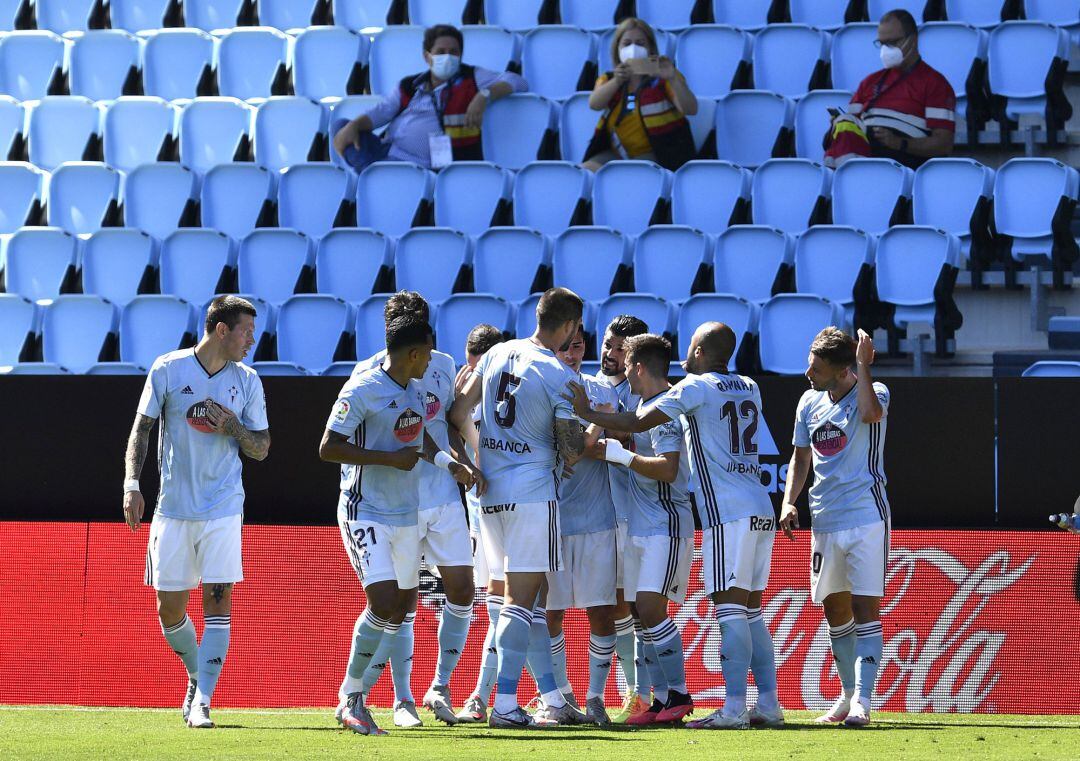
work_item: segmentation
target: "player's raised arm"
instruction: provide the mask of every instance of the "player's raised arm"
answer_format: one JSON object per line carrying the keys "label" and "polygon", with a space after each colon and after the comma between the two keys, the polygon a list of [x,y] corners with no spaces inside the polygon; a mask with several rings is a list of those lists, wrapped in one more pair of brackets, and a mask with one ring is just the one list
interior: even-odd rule
{"label": "player's raised arm", "polygon": [[583,386],[572,381],[567,384],[567,392],[561,396],[572,404],[576,415],[582,419],[608,430],[634,433],[643,432],[669,421],[670,417],[653,405],[639,410],[620,413],[604,412],[592,409]]}
{"label": "player's raised arm", "polygon": [[884,416],[884,409],[874,390],[870,366],[873,362],[875,354],[872,338],[866,331],[859,329],[858,334],[858,344],[856,350],[857,378],[857,402],[862,423],[878,423]]}
{"label": "player's raised arm", "polygon": [[147,452],[150,433],[157,419],[137,412],[129,437],[125,457],[125,477],[123,511],[126,523],[134,532],[139,528],[145,509],[145,503],[139,487],[139,480]]}

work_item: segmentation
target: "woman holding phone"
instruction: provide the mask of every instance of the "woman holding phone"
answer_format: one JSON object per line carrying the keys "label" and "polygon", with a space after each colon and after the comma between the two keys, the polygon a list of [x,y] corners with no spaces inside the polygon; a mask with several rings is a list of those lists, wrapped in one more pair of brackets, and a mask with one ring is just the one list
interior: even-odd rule
{"label": "woman holding phone", "polygon": [[611,53],[614,70],[599,76],[588,103],[593,110],[603,112],[584,157],[583,167],[595,171],[610,161],[620,159],[650,160],[673,171],[694,157],[695,148],[687,116],[697,114],[697,100],[671,59],[659,54],[654,31],[645,21],[629,17],[619,24],[612,38]]}

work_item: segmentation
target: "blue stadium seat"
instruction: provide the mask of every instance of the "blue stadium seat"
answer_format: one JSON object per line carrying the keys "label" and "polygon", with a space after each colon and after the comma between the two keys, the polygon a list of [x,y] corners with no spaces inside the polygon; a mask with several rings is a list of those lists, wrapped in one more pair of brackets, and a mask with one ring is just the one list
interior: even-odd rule
{"label": "blue stadium seat", "polygon": [[1012,257],[1019,261],[1028,256],[1054,257],[1055,235],[1071,239],[1068,220],[1073,216],[1069,209],[1077,201],[1080,178],[1076,169],[1049,158],[1017,158],[1007,162],[997,170],[994,186],[994,224],[998,235],[1010,237]]}
{"label": "blue stadium seat", "polygon": [[274,84],[285,76],[285,67],[288,56],[289,38],[279,30],[268,27],[238,27],[221,37],[218,44],[216,59],[220,95],[243,99],[264,98],[274,94],[283,94]]}
{"label": "blue stadium seat", "polygon": [[574,223],[577,211],[585,208],[591,198],[593,174],[572,161],[552,162],[542,161],[528,164],[519,171],[514,182],[513,195],[514,220],[517,225],[534,229],[548,235],[556,235]]}
{"label": "blue stadium seat", "polygon": [[449,24],[459,28],[463,22],[463,12],[466,6],[466,0],[407,0],[409,24],[429,27],[438,24]]}
{"label": "blue stadium seat", "polygon": [[512,173],[487,162],[453,162],[437,174],[434,196],[436,225],[454,229],[476,236],[490,227],[500,224],[508,213],[513,181]]}
{"label": "blue stadium seat", "polygon": [[206,173],[201,186],[201,221],[204,226],[224,233],[235,240],[240,240],[261,224],[265,225],[272,216],[276,192],[277,175],[261,167],[249,163],[220,164]]}
{"label": "blue stadium seat", "polygon": [[844,26],[845,13],[849,4],[848,0],[789,0],[789,6],[791,21],[796,24],[803,24],[826,30],[832,31]]}
{"label": "blue stadium seat", "polygon": [[559,117],[560,152],[563,160],[577,163],[583,160],[590,141],[594,134],[601,112],[594,111],[588,106],[589,93],[578,93],[566,99],[561,106]]}
{"label": "blue stadium seat", "polygon": [[247,236],[240,244],[237,263],[239,289],[256,295],[277,306],[293,295],[308,276],[310,269],[314,264],[314,247],[310,239],[295,230],[285,229],[257,229]]}
{"label": "blue stadium seat", "polygon": [[215,165],[235,161],[246,152],[246,139],[250,130],[251,108],[238,99],[227,97],[207,97],[194,100],[183,107],[180,116],[179,126],[180,162],[202,176]]}
{"label": "blue stadium seat", "polygon": [[149,96],[124,96],[106,105],[102,119],[103,152],[105,163],[123,172],[129,172],[141,165],[169,159],[174,146],[176,112],[171,104],[160,98]]}
{"label": "blue stadium seat", "polygon": [[691,15],[697,0],[637,0],[636,5],[637,16],[647,22],[655,29],[678,30],[691,26]]}
{"label": "blue stadium seat", "polygon": [[812,27],[795,24],[775,24],[767,27],[755,36],[753,47],[754,86],[758,89],[774,91],[789,97],[797,97],[814,88],[824,80],[829,48],[829,39],[826,33]]}
{"label": "blue stadium seat", "polygon": [[132,33],[149,30],[155,30],[166,26],[166,17],[173,4],[172,0],[110,0],[109,4],[111,28],[116,29],[122,29]]}
{"label": "blue stadium seat", "polygon": [[805,372],[809,347],[814,337],[826,326],[842,326],[843,312],[840,307],[819,296],[802,294],[780,294],[769,301],[761,307],[759,331],[759,351],[761,368],[767,372],[790,375],[799,375]]}
{"label": "blue stadium seat", "polygon": [[938,305],[936,299],[940,280],[944,277],[943,270],[958,268],[960,261],[960,245],[957,236],[930,227],[902,226],[885,231],[880,237],[877,248],[876,281],[878,297],[881,301],[894,307],[893,322],[896,327],[904,328],[911,322],[937,324]]}
{"label": "blue stadium seat", "polygon": [[717,154],[719,158],[748,167],[756,167],[771,158],[776,151],[785,156],[794,124],[794,102],[783,96],[765,91],[740,90],[732,92],[720,99],[716,113]]}
{"label": "blue stadium seat", "polygon": [[709,233],[719,233],[731,224],[741,224],[746,205],[750,198],[751,173],[745,169],[727,162],[697,160],[688,162],[674,173],[672,192],[672,220],[674,224],[691,226]]}
{"label": "blue stadium seat", "polygon": [[827,219],[828,206],[831,195],[832,170],[806,159],[772,159],[761,165],[754,174],[752,185],[752,215],[754,224],[771,226],[796,235],[811,225]]}
{"label": "blue stadium seat", "polygon": [[18,363],[20,359],[32,346],[40,331],[38,308],[34,302],[20,295],[12,293],[0,294],[0,365],[12,365]]}
{"label": "blue stadium seat", "polygon": [[[677,326],[678,336],[678,358],[683,359],[687,358],[690,342],[697,328],[705,322],[718,321],[731,327],[736,337],[736,344],[733,356],[738,358],[747,338],[751,338],[757,334],[759,309],[756,305],[745,299],[729,294],[698,294],[685,301],[679,309]],[[744,366],[740,365],[740,372],[750,372],[752,362]]]}
{"label": "blue stadium seat", "polygon": [[[1043,21],[1061,27],[1075,27],[1080,19],[1080,11],[1076,0],[1025,0],[1024,7],[1026,20]],[[1069,31],[1075,37],[1075,29]]]}
{"label": "blue stadium seat", "polygon": [[26,362],[10,366],[0,366],[0,374],[7,375],[65,375],[69,374],[67,369],[55,363],[37,362]]}
{"label": "blue stadium seat", "polygon": [[729,25],[750,30],[760,29],[768,25],[768,14],[772,3],[771,0],[713,0],[713,12],[716,23]]}
{"label": "blue stadium seat", "polygon": [[741,30],[726,26],[708,25],[694,25],[679,37],[675,58],[676,65],[685,76],[692,92],[699,98],[716,98],[726,95],[744,74],[751,59],[751,37]]}
{"label": "blue stadium seat", "polygon": [[469,25],[461,28],[463,35],[465,56],[469,64],[498,72],[506,71],[512,62],[520,60],[520,38],[515,34],[504,29],[486,25]]}
{"label": "blue stadium seat", "polygon": [[319,241],[316,256],[316,279],[318,292],[331,295],[352,303],[360,302],[373,294],[388,270],[393,267],[393,242],[383,234],[369,229],[334,229]]}
{"label": "blue stadium seat", "polygon": [[198,0],[200,1],[186,3],[184,11],[186,26],[207,31],[230,28],[237,26],[241,9],[245,5],[245,0]]}
{"label": "blue stadium seat", "polygon": [[597,357],[601,354],[606,327],[614,317],[624,314],[632,314],[645,322],[651,333],[674,335],[676,318],[673,306],[660,297],[646,293],[625,293],[613,295],[597,304],[595,319],[591,324],[595,333]]}
{"label": "blue stadium seat", "polygon": [[26,162],[0,162],[0,185],[4,190],[0,197],[0,235],[11,233],[23,226],[35,224],[42,208],[45,184],[47,175],[33,165]]}
{"label": "blue stadium seat", "polygon": [[997,26],[1002,20],[1003,3],[999,0],[946,0],[945,5],[947,18],[952,21],[958,21],[980,27],[990,27]]}
{"label": "blue stadium seat", "polygon": [[855,315],[856,288],[861,275],[865,280],[874,262],[874,240],[872,236],[854,228],[836,225],[820,225],[811,228],[799,236],[795,249],[795,280],[797,293],[821,296],[836,304],[844,307],[846,323],[851,324]]}
{"label": "blue stadium seat", "polygon": [[854,92],[864,78],[881,69],[880,53],[873,43],[877,38],[878,23],[854,23],[843,26],[833,36],[831,51],[831,71],[833,88]]}
{"label": "blue stadium seat", "polygon": [[385,324],[383,311],[390,294],[376,294],[360,302],[356,307],[355,337],[356,341],[356,357],[361,358],[370,357],[385,348]]}
{"label": "blue stadium seat", "polygon": [[86,369],[84,374],[100,376],[103,375],[109,376],[113,375],[132,376],[146,376],[146,371],[134,363],[116,362],[99,362]]}
{"label": "blue stadium seat", "polygon": [[700,98],[698,102],[698,109],[696,114],[687,116],[691,130],[697,155],[701,155],[708,142],[710,146],[710,152],[715,149],[715,115],[717,107],[717,101],[710,98]]}
{"label": "blue stadium seat", "polygon": [[73,31],[82,31],[90,28],[91,15],[97,4],[96,0],[34,0],[36,14],[37,28],[51,31],[58,34]]}
{"label": "blue stadium seat", "polygon": [[44,311],[42,319],[42,353],[45,362],[57,364],[77,373],[84,372],[99,361],[107,339],[118,332],[119,311],[115,305],[97,295],[63,295],[56,298]]}
{"label": "blue stadium seat", "polygon": [[415,26],[388,26],[374,38],[370,51],[370,89],[373,94],[385,95],[395,90],[403,77],[419,73],[428,67],[423,58],[423,27]]}
{"label": "blue stadium seat", "polygon": [[635,241],[633,255],[634,291],[653,294],[670,302],[682,301],[690,296],[700,269],[712,264],[712,245],[709,236],[692,228],[679,225],[654,225],[639,235]]}
{"label": "blue stadium seat", "polygon": [[819,90],[806,94],[797,101],[795,112],[795,149],[798,157],[821,163],[824,158],[823,138],[829,127],[830,119],[828,108],[835,107],[846,110],[852,97],[852,92],[841,90]]}
{"label": "blue stadium seat", "polygon": [[278,193],[280,226],[294,229],[314,239],[322,237],[333,228],[340,215],[347,209],[354,194],[354,175],[341,168],[328,164],[297,164],[282,171]]}
{"label": "blue stadium seat", "polygon": [[368,167],[357,177],[356,196],[356,214],[358,226],[377,230],[388,235],[398,236],[411,229],[414,223],[423,224],[423,217],[429,210],[433,198],[435,177],[432,172],[422,167],[402,162],[381,162]]}
{"label": "blue stadium seat", "polygon": [[130,81],[134,84],[140,63],[140,46],[138,40],[130,34],[119,29],[89,31],[75,38],[69,52],[68,68],[70,81],[70,94],[88,97],[93,100],[104,100],[118,97],[124,93],[126,83]]}
{"label": "blue stadium seat", "polygon": [[646,229],[671,198],[672,173],[649,161],[627,161],[612,161],[602,167],[596,174],[593,191],[593,219],[595,224],[612,228],[627,235],[637,235]]}
{"label": "blue stadium seat", "polygon": [[[916,225],[926,225],[950,232],[960,239],[964,257],[969,259],[973,241],[976,245],[985,244],[992,201],[995,172],[972,159],[960,158],[939,158],[928,161],[915,172],[912,196],[913,220]],[[988,258],[993,251],[983,251]]]}
{"label": "blue stadium seat", "polygon": [[[200,82],[209,81],[212,76],[212,62],[214,58],[214,40],[210,35],[198,29],[163,29],[148,36],[143,49],[143,65],[144,93],[170,100],[192,98],[198,96]],[[191,8],[203,7],[203,3],[192,3]],[[188,24],[196,26],[189,19]]]}
{"label": "blue stadium seat", "polygon": [[526,338],[530,336],[534,333],[537,326],[537,321],[535,311],[541,294],[533,294],[518,303],[516,312],[515,321],[514,332],[517,337]]}
{"label": "blue stadium seat", "polygon": [[451,355],[458,367],[466,362],[465,350],[467,335],[477,324],[488,323],[505,332],[511,327],[515,308],[501,296],[477,293],[478,294],[460,294],[452,296],[441,303],[436,316],[435,327],[438,350]]}
{"label": "blue stadium seat", "polygon": [[717,237],[713,260],[714,288],[717,293],[735,294],[757,304],[765,302],[775,293],[785,290],[786,280],[794,262],[795,238],[779,229],[763,225],[739,225],[727,229]]}
{"label": "blue stadium seat", "polygon": [[95,103],[86,98],[75,96],[48,96],[32,107],[29,118],[28,145],[30,162],[50,172],[65,161],[81,161],[99,134],[100,113]]}
{"label": "blue stadium seat", "polygon": [[159,356],[180,348],[182,344],[193,340],[199,333],[195,308],[189,303],[171,296],[159,295],[145,295],[136,297],[124,308],[120,318],[119,339],[120,359],[148,369]]}
{"label": "blue stadium seat", "polygon": [[605,29],[616,24],[615,18],[619,0],[560,0],[561,19],[563,24],[594,31]]}
{"label": "blue stadium seat", "polygon": [[622,266],[630,265],[631,259],[630,241],[617,231],[602,227],[572,227],[555,238],[552,260],[552,272],[554,285],[571,289],[586,301],[601,301],[617,289],[616,276]]}
{"label": "blue stadium seat", "polygon": [[367,37],[341,27],[313,27],[300,32],[296,37],[291,53],[293,80],[296,95],[318,101],[324,98],[340,97],[359,92],[363,82],[363,70],[368,58],[369,43]]}
{"label": "blue stadium seat", "polygon": [[967,106],[967,81],[977,60],[984,65],[987,58],[988,36],[985,31],[965,24],[948,22],[932,22],[921,26],[919,34],[919,44],[920,54],[926,62],[946,77],[957,96],[956,114],[960,118],[965,118]]}
{"label": "blue stadium seat", "polygon": [[[7,158],[18,141],[22,139],[23,135],[25,116],[22,103],[7,95],[0,95],[0,159]],[[2,37],[0,37],[0,44],[2,44]]]}
{"label": "blue stadium seat", "polygon": [[353,30],[359,30],[371,27],[384,28],[387,24],[387,17],[393,0],[332,0],[333,15],[335,24]]}
{"label": "blue stadium seat", "polygon": [[271,361],[260,361],[250,364],[260,377],[306,377],[312,375],[306,369],[294,363],[289,362]]}
{"label": "blue stadium seat", "polygon": [[1080,377],[1080,362],[1070,361],[1053,361],[1045,360],[1033,363],[1023,371],[1022,377],[1049,377],[1060,378],[1064,377],[1071,378]]}
{"label": "blue stadium seat", "polygon": [[1030,21],[1012,21],[1003,23],[990,32],[988,52],[989,68],[989,86],[994,95],[1006,98],[1005,112],[1010,119],[1016,119],[1023,114],[1044,115],[1047,109],[1047,81],[1056,58],[1069,61],[1069,35],[1063,30],[1042,22]]}
{"label": "blue stadium seat", "polygon": [[[880,22],[882,16],[890,10],[899,9],[906,10],[911,13],[917,24],[923,22],[927,0],[867,0],[867,8],[869,21],[876,23]],[[920,53],[922,40],[920,35]]]}
{"label": "blue stadium seat", "polygon": [[905,222],[906,207],[910,200],[914,174],[911,169],[889,159],[865,159],[850,159],[835,171],[833,181],[833,222],[838,225],[849,225],[871,233],[880,233],[893,224]]}
{"label": "blue stadium seat", "polygon": [[591,82],[586,86],[582,77],[586,64],[596,56],[595,38],[587,32],[574,26],[558,26],[548,25],[538,27],[524,35],[522,46],[522,72],[529,84],[531,92],[552,99],[564,99],[579,91],[593,88]]}
{"label": "blue stadium seat", "polygon": [[49,185],[47,200],[49,224],[75,234],[92,233],[104,226],[115,224],[121,181],[120,173],[100,162],[71,162],[60,165],[53,173]]}
{"label": "blue stadium seat", "polygon": [[164,162],[140,166],[127,175],[123,188],[124,221],[127,226],[138,228],[161,240],[180,226],[191,223],[194,219],[194,209],[197,197],[197,178],[191,171],[175,163]]}
{"label": "blue stadium seat", "polygon": [[51,227],[31,227],[18,230],[8,241],[5,252],[5,288],[7,293],[16,293],[32,300],[55,298],[60,292],[62,286],[73,278],[77,261],[78,240],[75,236],[59,228]]}
{"label": "blue stadium seat", "polygon": [[396,284],[399,289],[414,290],[422,293],[429,302],[436,303],[442,301],[450,296],[462,265],[471,265],[471,239],[460,232],[444,228],[416,228],[403,234],[398,242],[395,257]]}
{"label": "blue stadium seat", "polygon": [[556,110],[551,101],[532,93],[520,93],[503,98],[490,105],[485,112],[482,140],[483,154],[485,159],[505,168],[516,170],[539,158],[540,149],[546,135],[554,128],[556,121]]}
{"label": "blue stadium seat", "polygon": [[178,229],[166,237],[161,244],[160,257],[160,289],[162,293],[176,296],[194,304],[203,304],[210,301],[228,281],[228,276],[236,267],[236,252],[234,243],[224,234],[215,229]]}
{"label": "blue stadium seat", "polygon": [[317,374],[334,362],[335,354],[344,334],[351,334],[354,322],[351,308],[346,302],[333,296],[318,294],[304,294],[291,297],[281,305],[277,320],[277,352],[279,360],[295,363]]}
{"label": "blue stadium seat", "polygon": [[254,156],[256,164],[276,172],[291,166],[312,161],[321,161],[325,145],[323,136],[326,131],[326,114],[318,103],[305,97],[291,96],[276,96],[267,99],[258,105],[254,119]]}
{"label": "blue stadium seat", "polygon": [[[264,336],[273,337],[276,333],[276,322],[277,312],[274,305],[258,296],[244,293],[240,293],[236,295],[248,301],[255,307],[257,314],[255,321],[253,334],[254,346],[242,361],[249,366],[256,366],[255,357],[260,356],[261,344]],[[198,311],[198,330],[202,332],[212,298],[208,298]]]}
{"label": "blue stadium seat", "polygon": [[14,30],[18,16],[25,6],[23,0],[0,0],[0,32],[9,32]]}
{"label": "blue stadium seat", "polygon": [[496,293],[505,298],[515,302],[527,297],[531,292],[539,266],[551,266],[550,239],[536,230],[519,227],[497,227],[486,231],[476,238],[473,262],[474,291],[481,293]]}
{"label": "blue stadium seat", "polygon": [[486,21],[490,25],[514,31],[529,31],[539,24],[539,15],[545,0],[484,0]]}
{"label": "blue stadium seat", "polygon": [[0,36],[0,91],[19,100],[35,100],[46,96],[54,79],[60,77],[65,53],[63,40],[52,32],[44,31],[18,31]]}
{"label": "blue stadium seat", "polygon": [[321,372],[321,376],[326,377],[350,377],[357,363],[353,361],[339,361],[331,364]]}
{"label": "blue stadium seat", "polygon": [[121,307],[125,305],[138,294],[144,278],[151,279],[158,264],[158,243],[144,232],[131,228],[102,229],[90,236],[83,246],[82,257],[82,288],[84,292],[98,295]]}
{"label": "blue stadium seat", "polygon": [[326,22],[315,11],[319,4],[318,0],[259,0],[258,6],[259,20],[261,25],[275,28],[283,31],[295,29],[301,29]]}

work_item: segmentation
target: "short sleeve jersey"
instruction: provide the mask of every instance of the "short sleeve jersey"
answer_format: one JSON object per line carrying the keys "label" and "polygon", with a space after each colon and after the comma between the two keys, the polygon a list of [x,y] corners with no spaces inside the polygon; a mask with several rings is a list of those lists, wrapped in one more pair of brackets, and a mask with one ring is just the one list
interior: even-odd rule
{"label": "short sleeve jersey", "polygon": [[755,382],[744,376],[712,372],[701,375],[690,375],[652,403],[674,420],[683,414],[687,422],[686,441],[692,477],[696,482],[696,500],[703,526],[710,527],[751,516],[774,516],[774,511],[766,489],[761,480],[756,434],[762,422],[762,404],[759,390]]}
{"label": "short sleeve jersey", "polygon": [[138,407],[139,414],[159,420],[159,465],[161,482],[155,511],[162,516],[185,520],[210,520],[243,513],[244,494],[239,444],[233,437],[215,432],[209,427],[205,400],[210,399],[233,412],[246,428],[257,432],[268,429],[265,398],[261,380],[251,367],[231,361],[212,376],[203,368],[193,348],[166,353],[155,361],[148,375]]}
{"label": "short sleeve jersey", "polygon": [[[626,468],[613,464],[608,466],[609,479],[617,520],[624,523],[628,520],[629,502],[629,472]],[[605,382],[609,383],[615,391],[618,399],[617,412],[635,411],[638,407],[640,398],[630,390],[630,383],[624,378],[619,384],[611,384],[608,379],[604,378]]]}
{"label": "short sleeve jersey", "polygon": [[[561,534],[565,536],[598,532],[613,529],[615,525],[615,516],[608,476],[608,465],[604,461],[585,458],[574,465],[572,476],[561,481],[558,502]],[[581,381],[594,408],[605,403],[617,408],[618,400],[611,386],[590,375],[581,375]]]}
{"label": "short sleeve jersey", "polygon": [[[644,457],[653,457],[675,452],[680,453],[678,475],[673,483],[656,481],[631,470],[629,481],[629,534],[633,536],[661,536],[685,538],[693,536],[694,524],[688,489],[690,474],[689,459],[686,452],[685,437],[686,424],[684,418],[680,416],[644,432],[634,434],[634,453]],[[642,407],[648,406],[648,401],[641,402]]]}
{"label": "short sleeve jersey", "polygon": [[[434,350],[424,377],[418,382],[425,395],[425,427],[438,447],[449,453],[449,439],[446,415],[454,399],[454,383],[456,372],[453,357]],[[421,461],[415,466],[420,478],[420,510],[430,509],[449,503],[460,503],[460,494],[456,483],[449,472],[425,461]],[[352,373],[354,377],[367,370],[381,365],[385,357],[385,349],[371,357],[358,363]]]}
{"label": "short sleeve jersey", "polygon": [[[343,387],[333,407],[326,428],[348,437],[349,442],[364,449],[394,451],[407,447],[422,448],[425,425],[425,396],[419,382],[412,380],[404,387],[391,377],[381,365],[351,376]],[[418,466],[411,471],[377,465],[341,465],[339,519],[356,520],[370,520],[393,526],[408,526],[417,524],[420,476]]]}
{"label": "short sleeve jersey", "polygon": [[551,352],[527,339],[516,339],[496,345],[482,357],[476,368],[482,377],[481,423],[480,427],[481,467],[490,486],[481,500],[483,506],[553,501],[558,498],[557,452],[554,431],[554,419],[576,420],[571,404],[562,397],[568,382],[575,377]]}
{"label": "short sleeve jersey", "polygon": [[883,454],[890,394],[885,384],[875,382],[872,387],[886,415],[877,423],[864,423],[859,415],[856,385],[836,403],[831,400],[828,393],[809,390],[804,393],[797,407],[793,440],[794,446],[811,448],[815,481],[808,492],[813,532],[828,533],[889,520],[890,508],[885,491],[886,483]]}
{"label": "short sleeve jersey", "polygon": [[861,116],[867,127],[887,127],[913,138],[927,137],[934,128],[955,131],[956,95],[945,76],[920,60],[908,73],[896,68],[885,69],[869,75],[860,84],[851,101],[849,109],[852,114]]}

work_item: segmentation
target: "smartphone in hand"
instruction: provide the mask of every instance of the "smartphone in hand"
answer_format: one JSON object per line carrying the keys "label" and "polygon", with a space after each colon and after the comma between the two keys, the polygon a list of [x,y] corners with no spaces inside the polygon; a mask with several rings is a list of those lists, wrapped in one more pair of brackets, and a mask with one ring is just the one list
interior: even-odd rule
{"label": "smartphone in hand", "polygon": [[842,108],[836,107],[828,107],[827,111],[833,120],[838,117],[842,114],[846,113]]}
{"label": "smartphone in hand", "polygon": [[632,73],[637,75],[654,77],[659,76],[660,65],[658,56],[650,56],[645,58],[634,58],[627,61]]}

